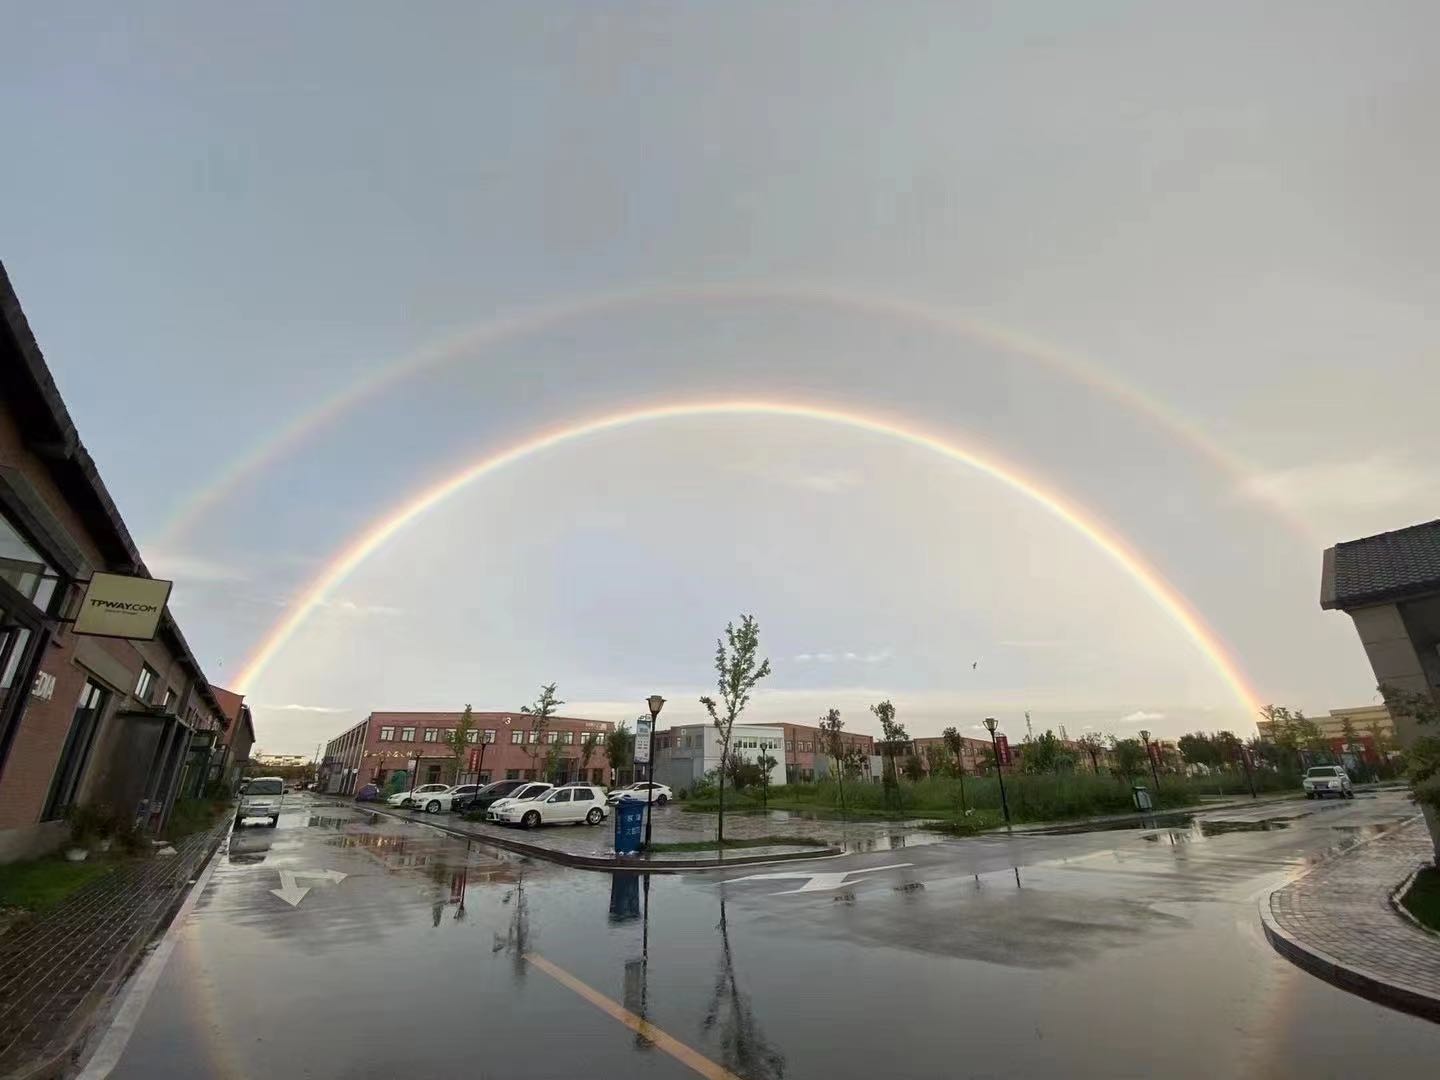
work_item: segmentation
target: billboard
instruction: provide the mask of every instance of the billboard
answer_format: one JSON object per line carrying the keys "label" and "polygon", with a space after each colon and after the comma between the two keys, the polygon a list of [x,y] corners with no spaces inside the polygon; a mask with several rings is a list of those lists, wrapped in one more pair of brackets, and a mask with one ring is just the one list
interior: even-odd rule
{"label": "billboard", "polygon": [[138,640],[153,640],[173,583],[171,581],[102,572],[95,572],[87,584],[79,612],[74,620],[73,631],[78,634]]}
{"label": "billboard", "polygon": [[649,765],[651,758],[651,738],[653,727],[653,720],[649,717],[642,717],[636,719],[636,726],[634,750],[634,763]]}
{"label": "billboard", "polygon": [[996,735],[995,741],[999,759],[999,763],[1004,766],[1009,766],[1013,764],[1013,757],[1007,736],[1003,735]]}

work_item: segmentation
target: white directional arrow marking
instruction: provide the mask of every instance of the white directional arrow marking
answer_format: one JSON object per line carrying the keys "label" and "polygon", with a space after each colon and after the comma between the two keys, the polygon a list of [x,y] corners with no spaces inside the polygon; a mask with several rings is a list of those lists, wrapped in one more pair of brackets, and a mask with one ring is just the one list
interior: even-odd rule
{"label": "white directional arrow marking", "polygon": [[719,884],[757,880],[808,879],[805,884],[796,889],[784,890],[770,895],[785,895],[816,891],[832,891],[846,885],[846,879],[854,875],[908,867],[914,864],[902,863],[842,872],[829,872],[817,873],[801,871],[784,871],[750,875],[727,879]]}
{"label": "white directional arrow marking", "polygon": [[297,877],[321,878],[337,885],[349,875],[332,870],[312,871],[294,871],[278,869],[282,888],[269,890],[272,894],[294,907],[298,907],[311,888],[298,886]]}

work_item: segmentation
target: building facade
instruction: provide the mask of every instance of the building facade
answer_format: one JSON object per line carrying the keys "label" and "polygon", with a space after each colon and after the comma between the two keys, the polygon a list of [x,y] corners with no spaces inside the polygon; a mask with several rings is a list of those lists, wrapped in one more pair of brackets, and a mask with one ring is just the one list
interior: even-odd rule
{"label": "building facade", "polygon": [[458,760],[448,744],[461,719],[461,712],[396,712],[375,712],[328,743],[320,765],[320,789],[330,793],[352,795],[371,782],[384,789],[401,773],[403,782],[434,783],[487,783],[501,779],[553,778],[560,781],[583,781],[605,785],[611,780],[607,741],[615,726],[611,722],[565,717],[550,717],[544,731],[538,731],[524,713],[473,712],[469,748]]}
{"label": "building facade", "polygon": [[[777,726],[783,729],[783,753],[784,771],[789,782],[808,782],[823,778],[829,774],[833,765],[826,751],[823,734],[818,726],[785,723]],[[870,771],[870,760],[874,753],[874,736],[845,731],[841,732],[841,742],[848,751],[858,751],[862,756],[862,771],[868,779]]]}
{"label": "building facade", "polygon": [[[710,722],[672,727],[655,735],[654,779],[677,789],[688,789],[707,774],[719,768],[721,756],[721,743],[718,731]],[[787,782],[786,771],[779,767],[782,757],[785,725],[749,725],[735,724],[731,737],[731,754],[740,760],[753,764],[766,754],[778,764],[770,772],[770,786],[781,786]]]}
{"label": "building facade", "polygon": [[80,804],[101,804],[154,830],[162,827],[177,795],[200,793],[210,775],[210,762],[229,722],[174,619],[163,610],[155,639],[143,641],[79,635],[70,627],[86,583],[97,570],[148,578],[149,573],[66,409],[4,271],[0,266],[0,862],[37,855],[58,847],[67,836],[66,813]]}

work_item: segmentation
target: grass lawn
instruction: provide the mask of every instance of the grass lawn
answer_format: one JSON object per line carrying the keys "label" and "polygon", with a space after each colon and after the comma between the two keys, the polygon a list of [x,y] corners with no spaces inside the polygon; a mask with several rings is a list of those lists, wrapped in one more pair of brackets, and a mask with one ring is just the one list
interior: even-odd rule
{"label": "grass lawn", "polygon": [[[773,846],[804,846],[825,847],[830,845],[826,841],[811,837],[765,836],[756,838],[740,839],[727,839],[724,843],[725,850]],[[656,842],[649,847],[652,852],[695,852],[719,849],[716,840],[707,840],[676,842]]]}
{"label": "grass lawn", "polygon": [[60,857],[46,858],[0,866],[0,907],[20,908],[33,913],[41,913],[55,906],[86,883],[112,870],[116,864],[108,858],[93,856],[84,862],[72,863]]}
{"label": "grass lawn", "polygon": [[1428,868],[1421,871],[1417,876],[1411,887],[1401,899],[1402,904],[1420,923],[1440,933],[1440,869]]}

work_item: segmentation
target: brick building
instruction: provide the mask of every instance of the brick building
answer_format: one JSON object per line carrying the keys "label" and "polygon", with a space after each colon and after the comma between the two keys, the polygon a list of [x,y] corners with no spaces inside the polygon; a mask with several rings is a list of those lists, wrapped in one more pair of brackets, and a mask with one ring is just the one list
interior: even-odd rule
{"label": "brick building", "polygon": [[[975,739],[962,736],[961,763],[963,771],[968,775],[975,775],[983,773],[993,764],[992,742],[988,739]],[[942,736],[920,737],[911,740],[912,751],[920,761],[923,768],[929,772],[929,760],[927,756],[927,748],[936,747],[944,754],[944,760],[948,762],[952,756]],[[903,760],[899,764],[903,768]]]}
{"label": "brick building", "polygon": [[[416,769],[418,783],[484,783],[507,778],[535,779],[543,773],[551,747],[557,750],[554,778],[607,784],[611,778],[606,740],[615,727],[611,722],[552,716],[544,733],[537,733],[524,713],[472,712],[471,749],[458,764],[446,741],[459,724],[461,712],[375,712],[328,743],[320,765],[320,790],[338,794],[353,794],[369,782],[385,787],[395,773]],[[585,740],[593,735],[596,740],[588,760],[584,760]]]}
{"label": "brick building", "polygon": [[65,407],[5,273],[0,266],[0,863],[58,848],[68,834],[64,816],[75,804],[102,803],[153,828],[161,827],[177,794],[199,792],[208,777],[211,758],[228,721],[169,609],[162,611],[156,638],[144,641],[77,635],[69,625],[88,580],[97,570],[144,577],[150,575]]}
{"label": "brick building", "polygon": [[[830,762],[823,744],[822,733],[818,726],[802,725],[785,723],[778,725],[784,732],[783,759],[786,777],[789,782],[807,782],[826,776],[830,769]],[[840,737],[847,749],[859,749],[863,755],[863,768],[868,778],[870,758],[875,754],[873,736],[843,730]]]}
{"label": "brick building", "polygon": [[244,696],[219,687],[211,687],[228,722],[221,737],[221,743],[212,768],[212,779],[222,780],[231,790],[237,785],[241,774],[249,763],[254,740],[253,720],[250,707],[244,703]]}

